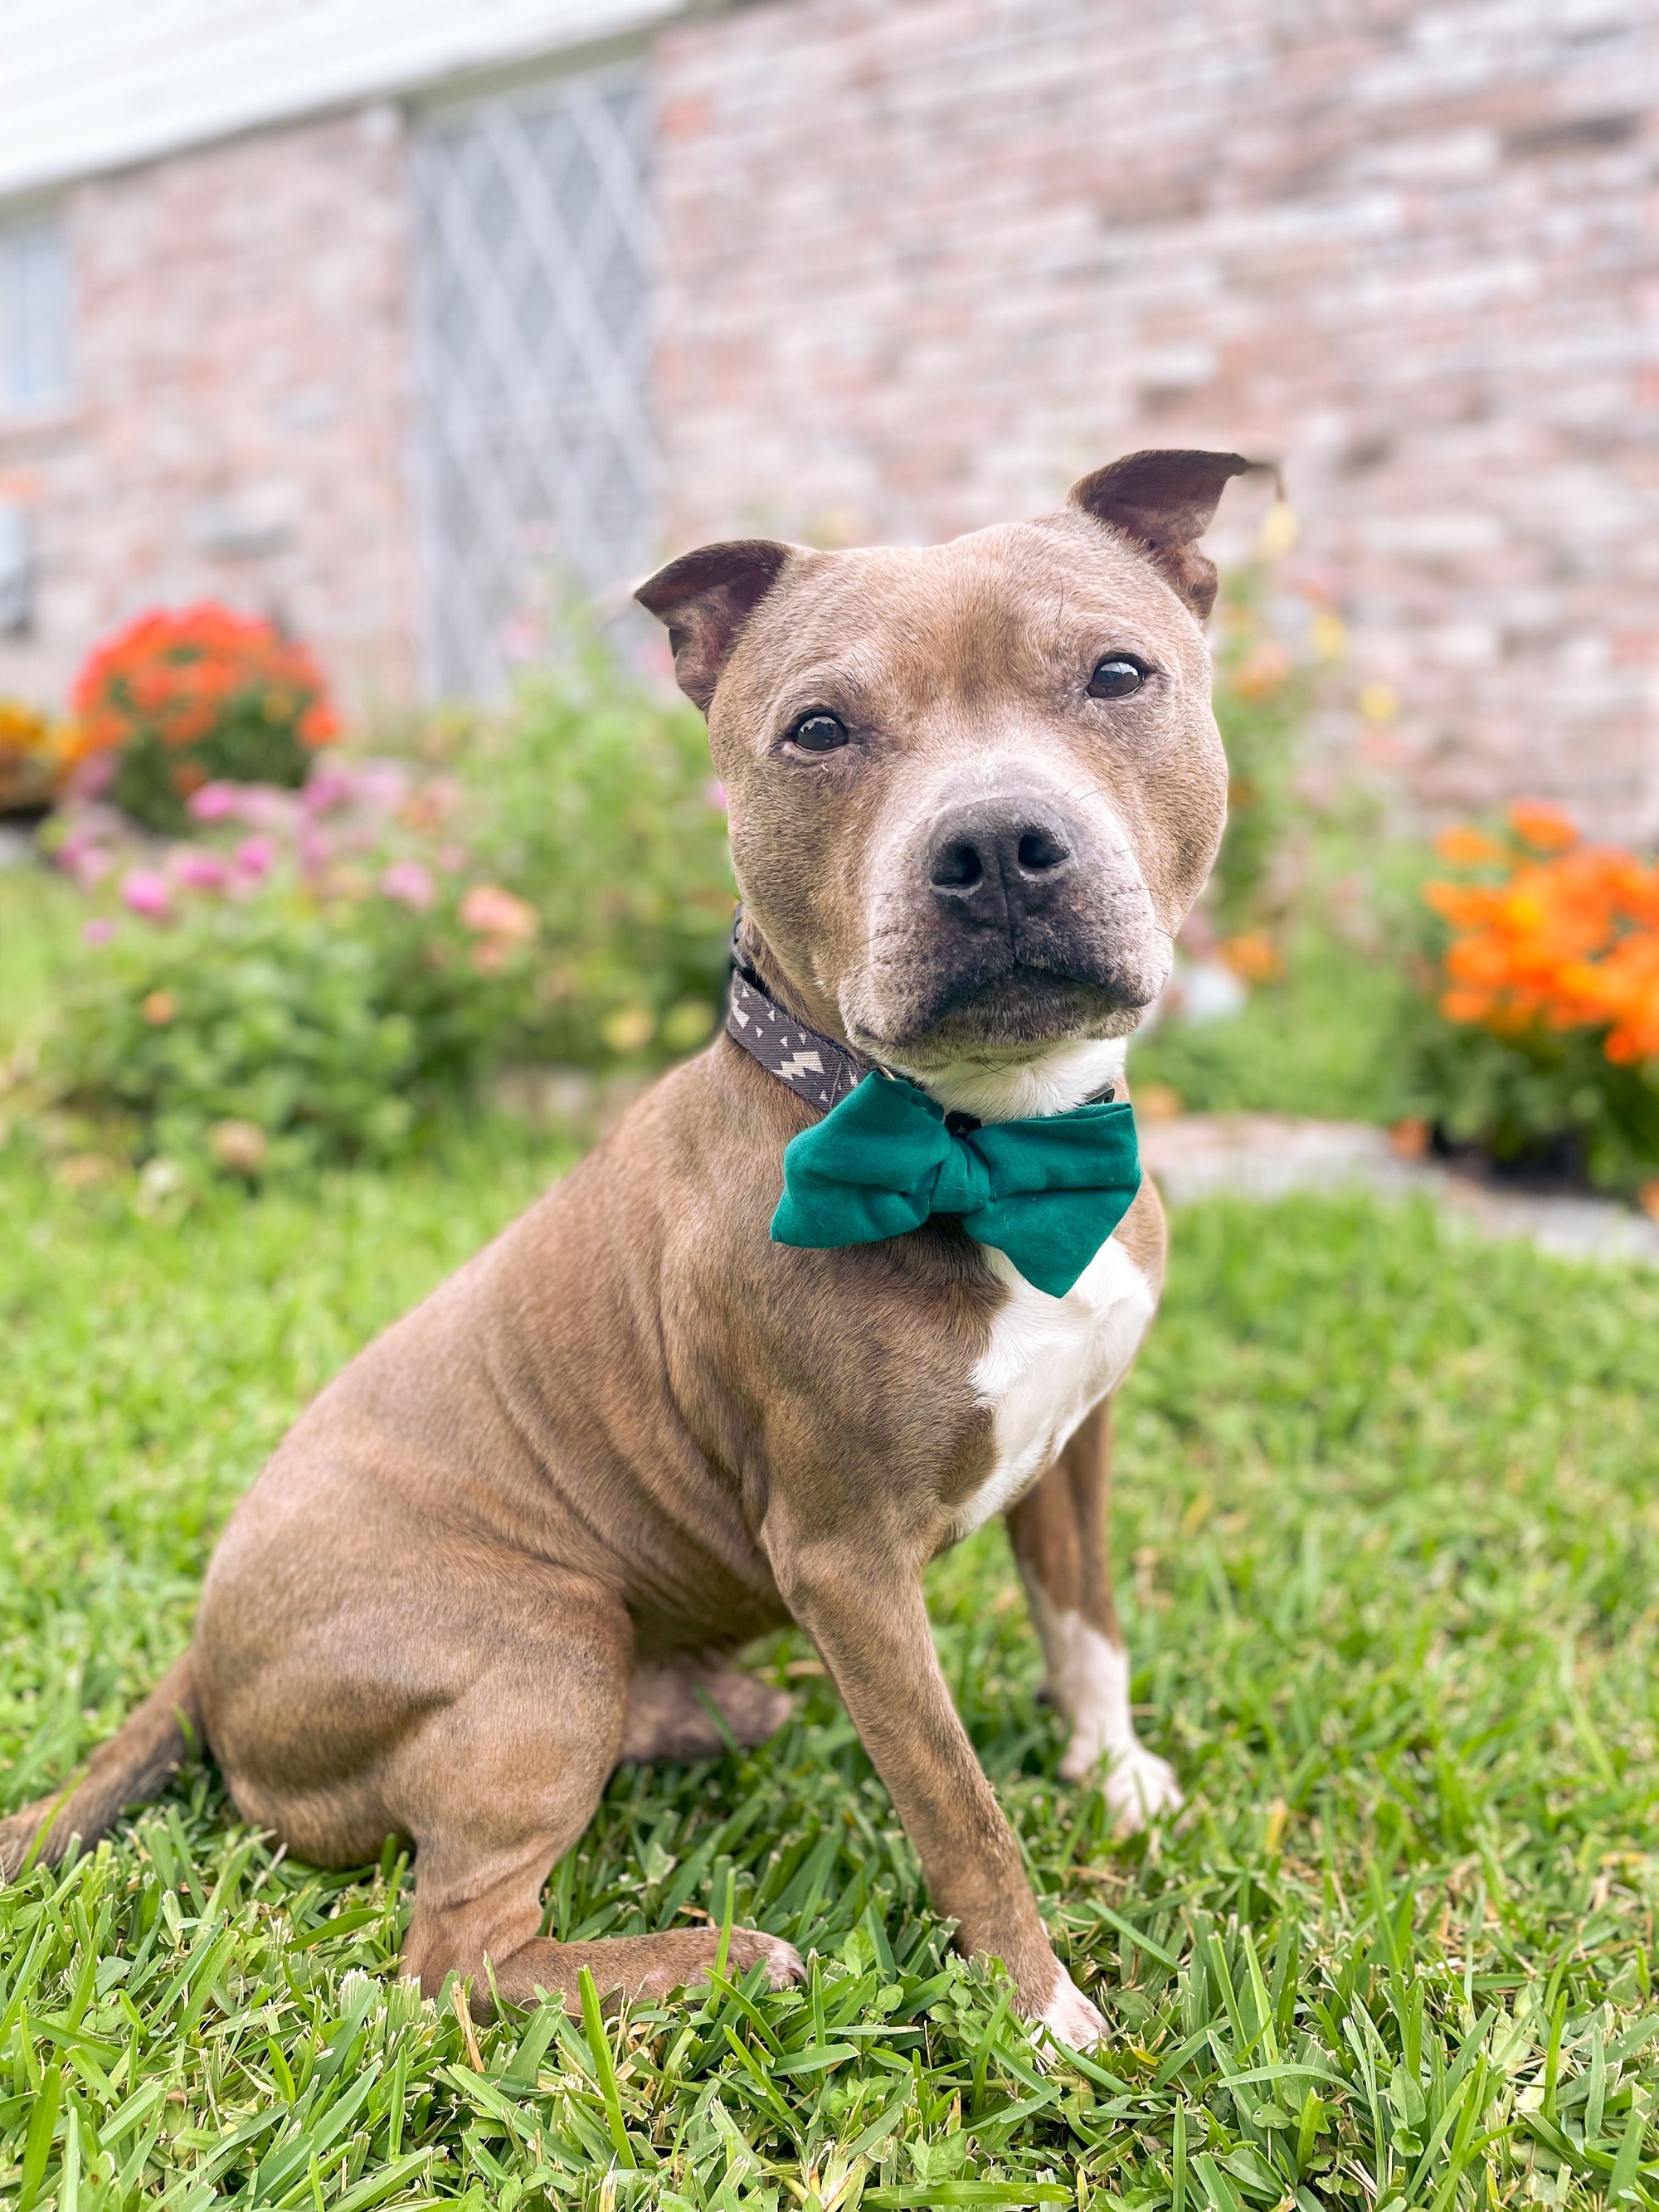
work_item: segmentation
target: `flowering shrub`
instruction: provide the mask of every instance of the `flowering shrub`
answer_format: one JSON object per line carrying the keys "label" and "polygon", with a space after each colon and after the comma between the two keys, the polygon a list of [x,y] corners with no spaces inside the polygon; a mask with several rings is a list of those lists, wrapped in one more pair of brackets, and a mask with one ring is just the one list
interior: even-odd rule
{"label": "flowering shrub", "polygon": [[501,1058],[643,1069],[696,1048],[714,1030],[733,903],[723,805],[699,717],[593,649],[538,672],[503,714],[437,720],[422,737],[427,767],[321,760],[299,792],[213,778],[180,801],[188,836],[167,849],[140,842],[106,798],[71,801],[47,833],[52,857],[89,896],[85,966],[43,1048],[48,1081],[61,1103],[125,1130],[136,1152],[206,1158],[244,1175],[290,1160],[384,1152],[405,1142],[442,1099],[461,1096]]}
{"label": "flowering shrub", "polygon": [[697,1047],[713,1031],[723,995],[734,891],[727,847],[724,793],[712,777],[706,729],[689,704],[643,684],[595,647],[526,678],[509,712],[466,732],[455,749],[455,770],[472,788],[476,852],[493,878],[509,886],[535,907],[549,958],[539,981],[532,1027],[520,1048],[538,1060],[592,1066],[662,1062]]}
{"label": "flowering shrub", "polygon": [[239,781],[292,787],[303,783],[317,750],[334,740],[337,726],[320,673],[308,653],[270,624],[208,603],[178,611],[155,611],[137,620],[92,653],[78,676],[74,696],[82,787],[98,791],[137,821],[165,834],[185,829],[187,799],[212,781]]}
{"label": "flowering shrub", "polygon": [[386,1154],[401,1146],[438,1102],[474,1085],[520,1018],[534,970],[535,911],[500,886],[477,880],[450,823],[459,794],[442,779],[416,780],[398,763],[372,763],[355,770],[322,768],[298,795],[270,787],[209,783],[191,796],[187,812],[199,835],[153,861],[121,852],[119,817],[94,806],[70,820],[57,857],[82,883],[113,887],[124,913],[94,915],[82,929],[91,956],[46,1046],[45,1074],[61,1101],[126,1123],[137,1152],[207,1158],[244,1175],[305,1159]]}
{"label": "flowering shrub", "polygon": [[40,710],[15,700],[0,697],[0,813],[34,810],[48,804],[59,788],[72,757],[73,732]]}
{"label": "flowering shrub", "polygon": [[1636,1184],[1659,1166],[1659,866],[1620,847],[1586,845],[1565,814],[1534,802],[1514,805],[1499,836],[1462,827],[1443,834],[1437,850],[1458,874],[1428,883],[1424,897],[1446,926],[1436,1023],[1420,1048],[1424,1109],[1454,1140],[1480,1143],[1498,1159],[1538,1159],[1587,1170],[1594,1182],[1613,1188]]}

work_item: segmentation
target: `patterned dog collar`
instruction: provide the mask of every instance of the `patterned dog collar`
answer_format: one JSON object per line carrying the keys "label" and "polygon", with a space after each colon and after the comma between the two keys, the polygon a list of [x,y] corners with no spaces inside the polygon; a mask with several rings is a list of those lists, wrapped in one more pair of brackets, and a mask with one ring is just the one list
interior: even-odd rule
{"label": "patterned dog collar", "polygon": [[802,1025],[765,992],[752,969],[735,963],[732,974],[726,1024],[727,1034],[765,1068],[812,1107],[825,1112],[850,1093],[870,1070],[870,1065],[842,1045]]}

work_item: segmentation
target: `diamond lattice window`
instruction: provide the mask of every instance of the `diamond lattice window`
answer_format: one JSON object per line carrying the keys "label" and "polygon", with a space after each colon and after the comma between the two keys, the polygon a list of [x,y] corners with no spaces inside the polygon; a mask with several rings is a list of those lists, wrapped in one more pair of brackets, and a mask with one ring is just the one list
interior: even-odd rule
{"label": "diamond lattice window", "polygon": [[442,691],[495,693],[539,604],[562,589],[604,596],[643,568],[650,556],[657,457],[648,407],[653,228],[647,181],[651,115],[644,66],[628,63],[424,118],[415,141],[420,240],[419,317],[425,422],[422,458],[428,556],[431,676]]}

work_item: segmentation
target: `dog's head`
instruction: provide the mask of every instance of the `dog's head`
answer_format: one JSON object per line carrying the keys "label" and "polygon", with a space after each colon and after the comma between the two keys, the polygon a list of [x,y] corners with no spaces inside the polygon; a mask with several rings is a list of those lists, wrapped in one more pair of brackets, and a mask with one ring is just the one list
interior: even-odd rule
{"label": "dog's head", "polygon": [[639,600],[668,625],[679,685],[707,713],[715,763],[727,793],[734,866],[749,915],[803,1018],[874,1059],[922,1074],[967,1059],[1020,1060],[1068,1041],[1126,1036],[1168,979],[1175,932],[1206,880],[1224,829],[1227,771],[1210,703],[1210,665],[1200,627],[1216,594],[1216,568],[1196,548],[1227,480],[1251,465],[1235,454],[1155,451],[1122,459],[1080,481],[1062,514],[980,532],[937,547],[821,552],[766,540],[715,544],[674,561],[641,587]]}

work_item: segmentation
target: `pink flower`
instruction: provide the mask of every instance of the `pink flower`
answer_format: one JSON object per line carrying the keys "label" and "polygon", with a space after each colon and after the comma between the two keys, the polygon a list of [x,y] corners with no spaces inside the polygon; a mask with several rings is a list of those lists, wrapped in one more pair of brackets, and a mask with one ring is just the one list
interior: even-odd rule
{"label": "pink flower", "polygon": [[389,818],[398,811],[410,788],[409,771],[398,762],[377,759],[362,763],[356,778],[353,796],[355,803],[376,818]]}
{"label": "pink flower", "polygon": [[243,875],[255,878],[263,878],[273,866],[276,856],[276,847],[274,840],[267,836],[257,835],[243,840],[235,847],[233,857],[234,866]]}
{"label": "pink flower", "polygon": [[231,870],[225,861],[216,854],[186,848],[175,854],[172,865],[172,872],[176,882],[188,890],[210,892],[222,892],[229,887],[232,880]]}
{"label": "pink flower", "polygon": [[711,779],[703,786],[703,796],[706,803],[712,810],[725,814],[727,811],[727,800],[723,783],[716,779]]}
{"label": "pink flower", "polygon": [[326,766],[314,769],[303,787],[301,803],[307,816],[313,816],[337,810],[352,802],[357,795],[356,780],[350,773],[338,768]]}
{"label": "pink flower", "polygon": [[68,841],[58,855],[58,863],[82,889],[91,889],[110,872],[114,864],[112,855],[88,841],[73,845]]}
{"label": "pink flower", "polygon": [[70,787],[74,796],[89,801],[99,799],[114,780],[120,764],[116,753],[106,751],[94,754],[77,763],[70,777]]}
{"label": "pink flower", "polygon": [[486,884],[475,886],[463,897],[458,912],[465,927],[505,940],[529,941],[537,933],[538,917],[533,907],[498,886]]}
{"label": "pink flower", "polygon": [[386,867],[378,881],[382,896],[402,903],[416,911],[423,911],[432,904],[435,893],[431,872],[418,860],[407,860],[398,861]]}
{"label": "pink flower", "polygon": [[219,821],[235,816],[239,808],[240,794],[234,785],[222,781],[209,782],[190,796],[186,803],[187,811],[193,819],[204,823]]}
{"label": "pink flower", "polygon": [[322,831],[308,827],[301,830],[296,841],[296,854],[301,869],[308,878],[319,875],[325,872],[334,859],[333,842]]}
{"label": "pink flower", "polygon": [[170,889],[166,878],[156,870],[140,868],[130,871],[121,882],[120,893],[124,902],[132,912],[152,920],[163,920],[170,915]]}
{"label": "pink flower", "polygon": [[114,934],[114,923],[107,918],[92,918],[83,923],[81,933],[83,942],[89,945],[100,945],[108,942]]}
{"label": "pink flower", "polygon": [[99,841],[107,832],[103,823],[83,817],[72,825],[58,847],[54,856],[56,866],[72,877],[82,889],[89,889],[111,870],[113,861]]}
{"label": "pink flower", "polygon": [[299,811],[295,793],[269,785],[250,785],[240,787],[235,811],[235,817],[251,829],[289,833]]}

